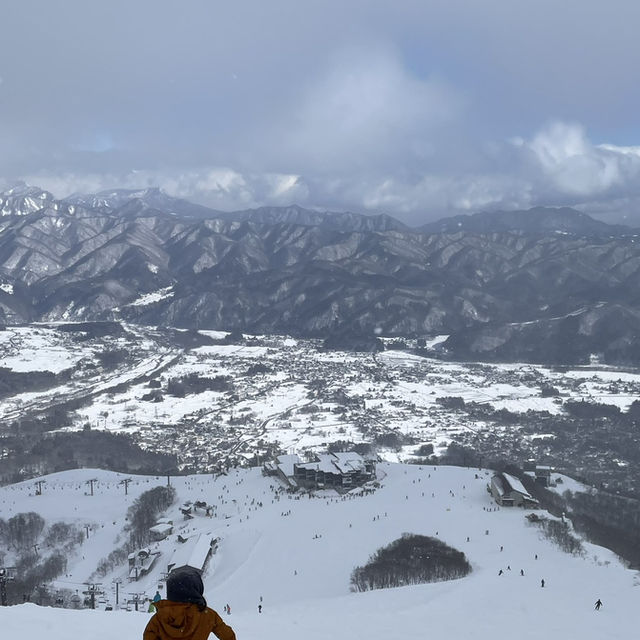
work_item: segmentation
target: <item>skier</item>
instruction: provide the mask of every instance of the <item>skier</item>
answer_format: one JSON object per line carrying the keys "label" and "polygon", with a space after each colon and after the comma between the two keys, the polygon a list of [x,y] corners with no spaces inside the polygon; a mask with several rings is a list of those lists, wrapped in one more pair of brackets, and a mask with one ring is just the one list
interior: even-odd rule
{"label": "skier", "polygon": [[153,598],[153,603],[157,602],[162,599],[162,597],[159,592],[158,590],[157,590]]}
{"label": "skier", "polygon": [[204,587],[199,571],[189,567],[185,567],[171,572],[167,580],[167,599],[156,602],[155,606],[157,611],[150,619],[143,633],[143,640],[169,640],[179,637],[183,640],[204,640],[213,632],[220,640],[237,640],[232,628],[225,624],[217,612],[209,608],[203,595]]}
{"label": "skier", "polygon": [[595,604],[595,610],[599,610],[602,606],[602,601],[599,599],[598,599]]}
{"label": "skier", "polygon": [[543,578],[541,581],[541,586],[543,589],[545,585],[545,581]]}
{"label": "skier", "polygon": [[262,611],[262,604],[259,604],[258,607],[258,612],[261,613]]}

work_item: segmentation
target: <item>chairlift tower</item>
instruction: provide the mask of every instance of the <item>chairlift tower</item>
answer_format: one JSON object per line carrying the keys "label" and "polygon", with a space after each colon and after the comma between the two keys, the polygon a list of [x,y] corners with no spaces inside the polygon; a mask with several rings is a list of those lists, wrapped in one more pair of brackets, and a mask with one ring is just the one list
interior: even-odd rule
{"label": "chairlift tower", "polygon": [[101,583],[84,583],[88,588],[82,593],[90,597],[91,609],[95,609],[95,603],[96,595],[103,595],[105,592],[98,588],[101,586]]}
{"label": "chairlift tower", "polygon": [[90,495],[93,496],[94,494],[94,483],[97,483],[98,480],[96,478],[88,480],[84,483],[90,485]]}
{"label": "chairlift tower", "polygon": [[132,483],[132,479],[130,478],[126,478],[122,480],[121,480],[119,484],[124,485],[125,493],[125,495],[128,495],[128,486],[131,481]]}

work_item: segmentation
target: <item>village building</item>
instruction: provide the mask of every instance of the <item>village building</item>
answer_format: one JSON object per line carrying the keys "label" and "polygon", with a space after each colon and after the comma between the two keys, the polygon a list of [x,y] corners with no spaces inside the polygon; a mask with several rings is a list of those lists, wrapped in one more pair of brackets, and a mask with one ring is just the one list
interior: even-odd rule
{"label": "village building", "polygon": [[164,519],[156,522],[154,526],[149,529],[151,536],[154,541],[159,541],[164,539],[171,535],[173,531],[173,522],[169,520]]}
{"label": "village building", "polygon": [[263,466],[263,474],[265,475],[278,477],[282,482],[295,489],[298,486],[294,478],[294,465],[302,463],[302,461],[297,454],[279,455],[274,460],[265,462]]}
{"label": "village building", "polygon": [[492,478],[488,489],[498,505],[503,506],[518,506],[531,508],[538,506],[538,501],[532,496],[529,493],[519,479],[507,473],[496,473]]}
{"label": "village building", "polygon": [[168,573],[174,569],[186,567],[190,567],[202,572],[207,562],[217,547],[218,539],[210,534],[199,534],[186,539],[183,544],[176,548],[167,566]]}
{"label": "village building", "polygon": [[147,547],[131,553],[128,557],[129,573],[129,581],[135,581],[150,571],[161,552],[153,552]]}
{"label": "village building", "polygon": [[535,481],[545,487],[551,486],[551,479],[552,467],[543,465],[536,465],[535,470]]}
{"label": "village building", "polygon": [[316,454],[313,461],[302,462],[297,455],[280,456],[264,465],[263,472],[267,475],[274,475],[280,478],[292,488],[303,487],[313,489],[330,488],[347,490],[375,479],[376,475],[376,465],[375,460],[363,458],[360,454],[353,452],[333,452],[335,453]]}

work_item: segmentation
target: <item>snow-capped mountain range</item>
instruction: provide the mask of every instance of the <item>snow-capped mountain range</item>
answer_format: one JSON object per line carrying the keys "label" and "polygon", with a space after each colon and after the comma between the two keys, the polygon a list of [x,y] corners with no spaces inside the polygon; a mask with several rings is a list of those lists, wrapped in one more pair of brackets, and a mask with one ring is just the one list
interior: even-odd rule
{"label": "snow-capped mountain range", "polygon": [[[172,197],[155,188],[136,191],[118,190],[58,199],[42,189],[20,185],[0,195],[0,322],[11,323],[58,320],[119,319],[146,324],[324,337],[339,332],[419,336],[447,333],[452,339],[443,347],[457,358],[564,363],[586,363],[594,352],[608,363],[636,363],[640,361],[640,243],[632,228],[607,225],[571,209],[537,209],[524,212],[483,213],[446,220],[415,230],[387,216],[309,211],[296,206],[224,213]],[[150,304],[131,304],[143,298]]]}

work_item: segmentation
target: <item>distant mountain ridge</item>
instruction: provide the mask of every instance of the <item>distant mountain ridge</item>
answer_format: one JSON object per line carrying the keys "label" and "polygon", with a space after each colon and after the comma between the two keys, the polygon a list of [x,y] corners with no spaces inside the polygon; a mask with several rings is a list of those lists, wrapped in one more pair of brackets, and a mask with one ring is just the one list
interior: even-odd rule
{"label": "distant mountain ridge", "polygon": [[[44,320],[117,320],[174,326],[327,337],[334,332],[392,335],[452,334],[443,348],[455,358],[550,360],[553,348],[539,348],[547,340],[572,341],[562,353],[573,361],[587,361],[592,353],[601,353],[612,362],[640,361],[640,243],[634,229],[602,223],[571,209],[535,209],[524,212],[498,212],[456,217],[413,230],[390,217],[312,211],[295,206],[222,213],[165,194],[156,188],[137,191],[116,190],[58,200],[46,191],[23,185],[0,194],[0,322],[11,323]],[[576,325],[552,321],[575,313],[584,309],[589,320]],[[544,328],[541,334],[530,331],[533,324]]]}
{"label": "distant mountain ridge", "polygon": [[555,208],[536,207],[528,210],[483,212],[467,215],[458,215],[421,226],[420,231],[427,233],[454,233],[458,232],[475,233],[483,233],[517,231],[532,233],[546,233],[550,232],[569,233],[581,235],[622,235],[633,233],[632,228],[621,225],[612,225],[596,220],[585,214],[567,207]]}

